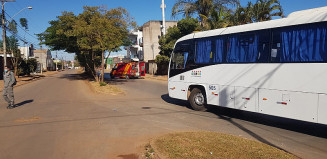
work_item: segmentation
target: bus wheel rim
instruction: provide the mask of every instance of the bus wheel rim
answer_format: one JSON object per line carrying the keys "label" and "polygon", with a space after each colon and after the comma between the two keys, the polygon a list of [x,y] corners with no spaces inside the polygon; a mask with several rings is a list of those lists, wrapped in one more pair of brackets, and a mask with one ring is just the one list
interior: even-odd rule
{"label": "bus wheel rim", "polygon": [[197,93],[195,96],[194,100],[197,105],[203,105],[204,103],[204,97],[202,93]]}

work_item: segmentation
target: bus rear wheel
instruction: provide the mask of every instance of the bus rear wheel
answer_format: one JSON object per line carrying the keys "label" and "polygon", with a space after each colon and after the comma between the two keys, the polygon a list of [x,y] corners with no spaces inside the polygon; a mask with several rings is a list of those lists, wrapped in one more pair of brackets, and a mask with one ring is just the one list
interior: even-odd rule
{"label": "bus rear wheel", "polygon": [[203,91],[198,88],[194,88],[194,90],[193,88],[189,97],[189,102],[192,108],[197,111],[207,111],[206,103],[205,94]]}

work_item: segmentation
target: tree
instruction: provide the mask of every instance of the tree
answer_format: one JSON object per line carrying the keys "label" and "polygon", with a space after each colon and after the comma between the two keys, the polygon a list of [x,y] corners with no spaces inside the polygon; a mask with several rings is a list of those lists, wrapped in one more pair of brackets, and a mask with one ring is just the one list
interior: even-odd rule
{"label": "tree", "polygon": [[25,75],[30,75],[31,72],[35,72],[37,68],[37,60],[34,58],[31,58],[27,59],[21,60],[23,61],[19,64],[18,75],[24,74]]}
{"label": "tree", "polygon": [[227,10],[227,6],[230,5],[237,5],[239,4],[239,0],[176,0],[176,2],[172,10],[172,16],[177,16],[175,15],[181,14],[185,17],[190,17],[194,15],[195,14],[197,14],[199,20],[200,20],[201,25],[205,30],[207,24],[207,20],[210,19],[210,18],[212,11],[216,10],[218,12],[223,8]]}
{"label": "tree", "polygon": [[[21,61],[21,53],[19,49],[18,48],[18,41],[14,35],[13,35],[9,37],[6,37],[6,47],[7,53],[14,55],[10,58],[12,63],[14,67],[14,72],[17,76],[18,75],[17,71],[19,64]],[[0,44],[1,50],[3,47],[3,42],[4,41],[0,40]]]}
{"label": "tree", "polygon": [[17,72],[19,64],[20,64],[22,60],[21,55],[21,53],[19,49],[18,48],[18,41],[15,36],[10,36],[8,39],[8,45],[7,49],[8,47],[8,52],[9,52],[14,56],[11,59],[12,63],[14,67],[14,72],[17,76],[18,74],[18,72]]}
{"label": "tree", "polygon": [[229,21],[231,26],[240,25],[244,24],[253,23],[254,21],[254,17],[253,6],[252,2],[248,2],[247,6],[245,7],[243,7],[239,5],[236,9],[234,13],[229,16]]}
{"label": "tree", "polygon": [[[14,72],[17,76],[18,74],[18,72],[17,72],[19,64],[21,61],[21,53],[19,49],[18,48],[18,41],[16,37],[17,33],[18,33],[17,28],[17,24],[15,20],[12,20],[8,25],[8,30],[13,34],[9,37],[6,37],[6,52],[10,53],[13,56],[10,58],[12,63],[14,67]],[[1,48],[3,48],[3,42],[1,39],[0,43],[1,41]]]}
{"label": "tree", "polygon": [[281,6],[278,0],[258,0],[255,4],[251,4],[253,3],[249,1],[246,7],[238,6],[234,13],[230,16],[229,20],[231,25],[239,25],[251,23],[256,22],[260,22],[264,21],[271,20],[273,16],[277,16],[284,17],[284,14]]}
{"label": "tree", "polygon": [[[118,49],[124,44],[124,40],[127,39],[128,34],[127,29],[136,25],[125,9],[119,8],[108,10],[103,7],[84,7],[84,12],[76,16],[71,12],[63,12],[61,16],[58,16],[58,19],[54,21],[50,21],[50,26],[41,36],[44,40],[43,44],[46,44],[54,50],[64,50],[67,52],[76,53],[76,57],[82,66],[85,67],[87,72],[93,76],[98,82],[99,80],[96,69],[101,65],[103,69],[104,61],[104,54],[106,51],[111,52]],[[100,80],[103,81],[103,76]]]}
{"label": "tree", "polygon": [[9,22],[8,27],[9,31],[14,35],[16,35],[18,33],[17,28],[17,22],[15,20],[11,20],[13,21]]}
{"label": "tree", "polygon": [[253,20],[257,22],[261,22],[264,21],[271,20],[273,16],[277,16],[284,17],[284,15],[282,7],[280,4],[279,0],[258,0],[254,6],[253,7]]}
{"label": "tree", "polygon": [[124,41],[127,37],[128,32],[127,28],[129,24],[130,18],[126,10],[122,8],[118,8],[108,11],[103,8],[99,7],[84,7],[84,12],[78,16],[75,25],[73,26],[74,30],[74,35],[78,37],[77,41],[82,49],[90,49],[92,52],[101,51],[101,65],[102,71],[101,82],[103,82],[104,68],[104,54],[106,50],[110,52],[116,50],[126,42]]}
{"label": "tree", "polygon": [[161,55],[170,57],[170,55],[177,40],[183,36],[187,35],[195,31],[199,31],[200,30],[200,26],[197,19],[193,18],[187,18],[183,19],[177,23],[177,26],[171,27],[167,29],[167,34],[163,36],[159,39],[159,46],[160,52],[159,54]]}
{"label": "tree", "polygon": [[20,23],[22,27],[26,30],[28,30],[28,22],[26,18],[20,18]]}
{"label": "tree", "polygon": [[183,19],[177,23],[177,26],[172,27],[168,28],[167,33],[166,35],[162,36],[159,40],[159,47],[160,51],[159,55],[156,56],[156,63],[159,65],[167,65],[169,62],[169,58],[175,44],[178,39],[195,31],[199,31],[200,30],[200,26],[197,19],[188,17],[188,18]]}
{"label": "tree", "polygon": [[230,22],[228,18],[231,16],[231,10],[229,9],[223,8],[225,7],[219,7],[221,8],[211,10],[210,16],[207,21],[208,23],[207,29],[211,30],[212,29],[224,28],[230,25]]}

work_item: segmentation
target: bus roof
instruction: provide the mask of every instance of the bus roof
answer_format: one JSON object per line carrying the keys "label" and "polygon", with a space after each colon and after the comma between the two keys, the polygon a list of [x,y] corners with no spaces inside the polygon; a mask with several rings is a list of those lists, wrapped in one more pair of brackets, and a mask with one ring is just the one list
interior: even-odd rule
{"label": "bus roof", "polygon": [[259,30],[289,26],[296,25],[313,23],[327,21],[327,6],[323,7],[311,9],[293,12],[285,18],[261,22],[252,23],[224,28],[217,29],[213,30],[211,30],[195,33],[190,34],[178,39],[176,43],[182,41],[195,38],[199,38],[215,36],[222,35],[237,33],[244,32]]}

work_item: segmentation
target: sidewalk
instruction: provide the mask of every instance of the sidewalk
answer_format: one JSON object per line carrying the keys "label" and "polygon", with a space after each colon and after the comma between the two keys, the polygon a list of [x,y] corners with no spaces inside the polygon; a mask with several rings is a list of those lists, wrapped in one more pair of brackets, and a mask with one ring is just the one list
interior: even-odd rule
{"label": "sidewalk", "polygon": [[154,80],[167,81],[168,81],[168,75],[154,75],[146,74],[144,77],[144,79]]}
{"label": "sidewalk", "polygon": [[[32,74],[29,76],[20,76],[18,79],[18,76],[15,76],[15,77],[17,81],[17,85],[13,86],[16,87],[29,83],[30,83],[34,81],[38,80],[51,75],[58,73],[57,71],[46,71],[48,72],[43,72],[43,74],[40,73]],[[0,92],[2,92],[4,85],[4,84],[3,80],[0,80]]]}

